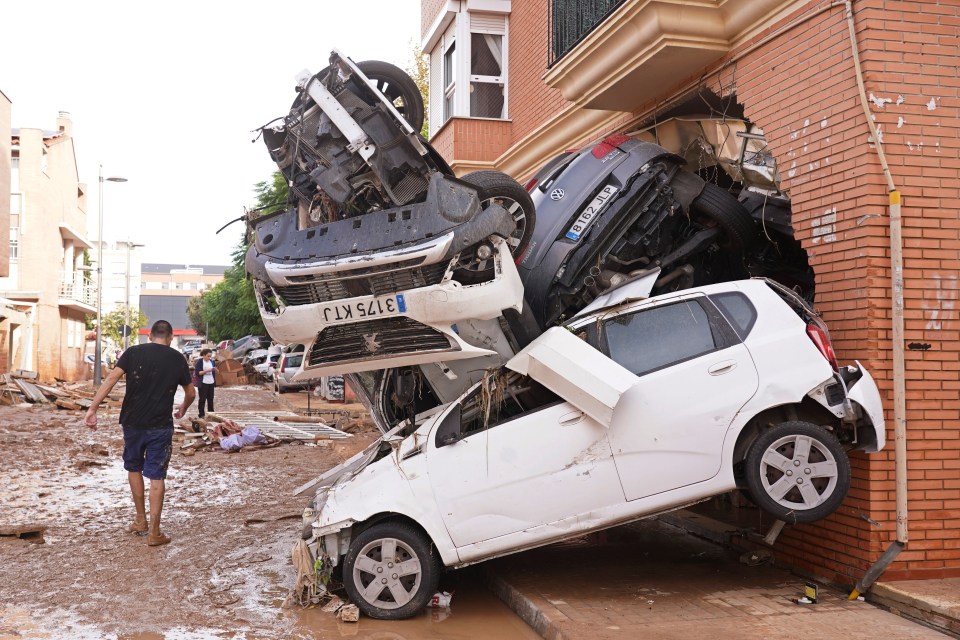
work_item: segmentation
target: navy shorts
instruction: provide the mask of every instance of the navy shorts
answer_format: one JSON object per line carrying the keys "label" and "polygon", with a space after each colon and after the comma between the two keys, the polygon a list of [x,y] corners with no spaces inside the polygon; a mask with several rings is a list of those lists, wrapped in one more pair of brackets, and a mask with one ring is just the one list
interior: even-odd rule
{"label": "navy shorts", "polygon": [[172,453],[173,428],[143,429],[124,426],[123,430],[124,444],[123,458],[125,471],[134,472],[142,472],[143,476],[152,480],[162,480],[166,478],[168,467]]}

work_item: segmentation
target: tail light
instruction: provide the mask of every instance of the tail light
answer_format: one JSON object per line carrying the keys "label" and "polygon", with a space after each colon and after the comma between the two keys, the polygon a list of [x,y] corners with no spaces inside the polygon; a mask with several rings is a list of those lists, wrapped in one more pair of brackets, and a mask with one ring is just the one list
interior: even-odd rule
{"label": "tail light", "polygon": [[812,322],[807,324],[806,330],[807,334],[811,339],[817,348],[829,363],[835,371],[839,370],[838,364],[836,358],[827,330],[822,324],[816,322]]}
{"label": "tail light", "polygon": [[283,373],[285,369],[286,365],[286,360],[287,360],[284,356],[280,361],[280,370],[279,368],[280,373]]}
{"label": "tail light", "polygon": [[600,159],[604,157],[621,144],[629,140],[629,136],[621,134],[619,135],[609,136],[596,145],[592,150],[592,154],[595,158]]}
{"label": "tail light", "polygon": [[537,185],[538,181],[536,177],[534,177],[527,182],[524,186],[524,189],[528,192],[532,192]]}

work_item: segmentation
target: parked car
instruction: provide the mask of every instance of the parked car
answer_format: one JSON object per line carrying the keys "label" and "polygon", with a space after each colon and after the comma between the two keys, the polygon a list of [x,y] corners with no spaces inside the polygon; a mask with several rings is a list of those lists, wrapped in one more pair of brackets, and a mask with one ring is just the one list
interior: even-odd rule
{"label": "parked car", "polygon": [[281,354],[273,376],[274,386],[275,390],[279,393],[283,393],[290,390],[297,390],[307,388],[313,384],[314,380],[298,380],[293,377],[301,367],[304,354],[303,350],[298,352]]}
{"label": "parked car", "polygon": [[314,521],[305,534],[312,552],[338,566],[349,597],[368,617],[402,619],[421,611],[435,591],[442,566],[459,567],[658,514],[742,487],[763,510],[786,522],[812,522],[837,510],[850,486],[849,450],[878,451],[886,444],[879,389],[861,364],[838,366],[825,324],[802,298],[771,280],[757,279],[701,286],[648,298],[657,278],[647,276],[599,297],[565,326],[550,329],[455,401],[403,422],[365,451],[315,480]]}
{"label": "parked car", "polygon": [[229,351],[228,357],[235,359],[241,359],[251,351],[258,349],[266,349],[271,345],[272,341],[268,336],[260,336],[248,335],[235,341]]}
{"label": "parked car", "polygon": [[534,227],[535,210],[529,194],[513,179],[497,171],[477,171],[457,179],[442,158],[418,133],[423,117],[422,97],[410,77],[392,65],[375,61],[356,63],[334,50],[329,66],[317,73],[298,76],[299,95],[280,124],[262,131],[272,158],[289,182],[293,206],[249,221],[255,239],[246,255],[245,268],[251,277],[265,328],[276,341],[307,343],[301,378],[468,358],[492,353],[481,344],[468,343],[456,328],[462,320],[495,320],[507,309],[520,310],[524,297],[514,260],[525,248]]}
{"label": "parked car", "polygon": [[201,349],[203,341],[199,339],[195,339],[193,340],[189,340],[183,343],[181,347],[181,352],[188,358]]}

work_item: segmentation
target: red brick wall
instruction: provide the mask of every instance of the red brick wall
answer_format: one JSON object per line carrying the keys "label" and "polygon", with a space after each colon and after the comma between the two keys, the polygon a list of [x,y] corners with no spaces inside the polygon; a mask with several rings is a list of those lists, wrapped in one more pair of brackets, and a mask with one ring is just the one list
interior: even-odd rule
{"label": "red brick wall", "polygon": [[[886,184],[859,100],[844,8],[834,7],[780,33],[780,29],[824,2],[812,0],[808,6],[774,25],[689,83],[703,76],[704,84],[725,95],[734,90],[749,119],[763,128],[792,201],[795,232],[807,250],[817,278],[817,303],[830,327],[840,361],[861,360],[877,378],[887,410],[887,449],[877,455],[852,454],[854,474],[850,496],[837,513],[821,523],[789,527],[776,543],[777,560],[845,584],[861,576],[895,537],[890,269]],[[960,266],[960,79],[956,72],[960,57],[960,12],[955,1],[854,1],[857,38],[866,87],[895,184],[903,196],[906,343],[930,344],[928,351],[908,350],[906,363],[909,484],[909,544],[884,578],[960,576],[960,329],[957,307]],[[543,83],[547,55],[546,2],[514,0],[510,23],[510,110],[514,143],[570,104]],[[491,153],[496,145],[476,149],[460,136],[474,133],[448,126],[437,137],[440,153],[451,159],[461,152]],[[685,83],[680,83],[632,115],[642,119]],[[761,39],[777,33],[768,43],[757,46]],[[586,141],[571,140],[569,148]]]}

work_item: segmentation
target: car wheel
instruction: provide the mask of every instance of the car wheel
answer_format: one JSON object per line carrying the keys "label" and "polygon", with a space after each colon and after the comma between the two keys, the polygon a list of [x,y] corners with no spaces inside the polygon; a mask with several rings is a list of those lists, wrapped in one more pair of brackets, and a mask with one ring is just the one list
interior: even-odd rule
{"label": "car wheel", "polygon": [[377,89],[386,96],[400,114],[410,125],[416,134],[421,131],[424,120],[424,104],[422,94],[413,79],[401,69],[391,64],[380,61],[373,60],[358,63],[357,67],[374,83]]}
{"label": "car wheel", "polygon": [[515,258],[520,256],[526,248],[533,233],[536,220],[534,204],[528,192],[515,180],[502,172],[489,170],[466,173],[461,179],[477,188],[483,209],[492,204],[497,204],[504,207],[514,219],[515,229],[507,241]]}
{"label": "car wheel", "polygon": [[755,223],[745,208],[732,194],[712,183],[705,183],[703,190],[692,202],[690,206],[692,213],[707,219],[708,224],[715,225],[724,231],[723,241],[726,246],[735,249],[742,249],[755,237],[757,230]]}
{"label": "car wheel", "polygon": [[429,540],[411,525],[395,522],[386,522],[366,529],[352,541],[343,564],[343,582],[349,598],[366,615],[373,618],[395,620],[409,618],[424,608],[437,588],[441,566]]}
{"label": "car wheel", "polygon": [[778,519],[791,523],[806,523],[822,519],[837,509],[845,498],[850,486],[850,464],[845,452],[835,437],[823,428],[807,422],[792,421],[780,424],[762,433],[751,445],[745,461],[745,475],[750,497],[758,506]]}

